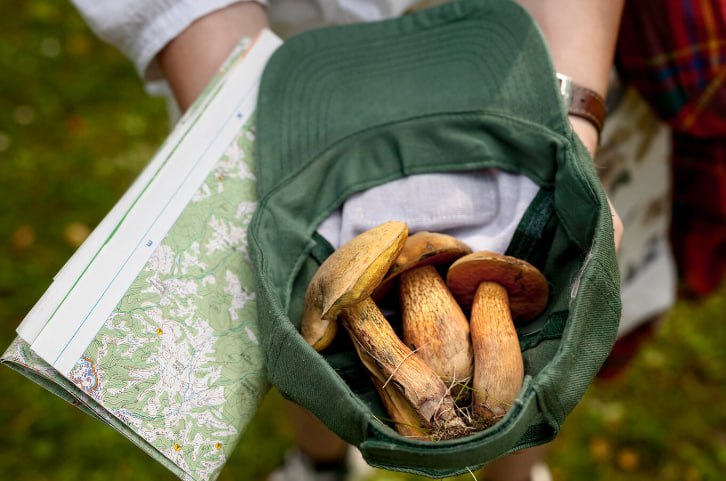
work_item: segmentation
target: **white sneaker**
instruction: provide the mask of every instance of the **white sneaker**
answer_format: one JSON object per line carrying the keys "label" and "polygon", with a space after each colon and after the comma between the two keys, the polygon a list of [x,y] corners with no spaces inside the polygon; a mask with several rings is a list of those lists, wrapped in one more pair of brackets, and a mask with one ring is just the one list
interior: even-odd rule
{"label": "white sneaker", "polygon": [[538,462],[532,466],[530,473],[530,481],[553,481],[551,472],[546,464],[542,462]]}
{"label": "white sneaker", "polygon": [[363,481],[368,479],[373,476],[375,469],[366,462],[358,449],[354,447],[350,446],[347,453],[346,460],[349,472],[344,481]]}
{"label": "white sneaker", "polygon": [[340,469],[322,470],[316,470],[314,463],[310,457],[296,449],[291,451],[286,455],[282,465],[274,471],[268,476],[267,481],[345,481],[347,473],[346,464],[341,465]]}

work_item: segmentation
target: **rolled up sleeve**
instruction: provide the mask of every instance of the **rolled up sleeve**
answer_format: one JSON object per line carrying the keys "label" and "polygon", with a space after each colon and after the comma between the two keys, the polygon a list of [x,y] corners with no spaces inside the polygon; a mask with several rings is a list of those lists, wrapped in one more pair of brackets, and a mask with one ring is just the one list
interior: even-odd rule
{"label": "rolled up sleeve", "polygon": [[156,57],[163,47],[196,20],[214,11],[235,3],[252,1],[267,7],[267,0],[208,0],[204,1],[194,0],[71,0],[97,36],[117,48],[133,62],[138,73],[148,85],[163,78]]}

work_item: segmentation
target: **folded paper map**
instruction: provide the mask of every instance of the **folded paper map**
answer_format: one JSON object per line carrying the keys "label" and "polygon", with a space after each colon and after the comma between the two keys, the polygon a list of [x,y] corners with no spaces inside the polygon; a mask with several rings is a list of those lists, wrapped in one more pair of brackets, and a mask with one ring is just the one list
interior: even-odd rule
{"label": "folded paper map", "polygon": [[253,144],[257,89],[264,66],[281,41],[267,30],[253,41],[242,42],[194,106],[187,112],[140,176],[54,279],[53,283],[17,329],[18,336],[3,355],[1,361],[94,417],[113,427],[182,479],[203,481],[216,479],[268,388],[257,336],[254,278],[247,252],[246,230],[256,207]]}

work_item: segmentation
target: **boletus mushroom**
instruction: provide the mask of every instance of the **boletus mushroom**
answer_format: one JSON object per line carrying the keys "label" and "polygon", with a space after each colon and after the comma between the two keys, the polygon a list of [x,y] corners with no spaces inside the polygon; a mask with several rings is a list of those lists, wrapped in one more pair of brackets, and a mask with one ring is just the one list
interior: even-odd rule
{"label": "boletus mushroom", "polygon": [[473,360],[468,320],[438,271],[436,266],[448,266],[457,259],[472,252],[470,248],[460,240],[445,234],[420,231],[408,237],[401,251],[383,282],[390,282],[394,277],[399,277],[399,296],[401,308],[403,342],[423,359],[451,389],[454,395],[470,380],[473,369]]}
{"label": "boletus mushroom", "polygon": [[494,422],[505,414],[514,400],[523,382],[523,362],[514,321],[530,321],[543,311],[548,301],[548,283],[540,271],[526,261],[493,252],[480,251],[460,258],[450,266],[447,276],[447,286],[464,307],[471,306],[470,324],[472,343],[474,352],[473,411],[486,422]]}
{"label": "boletus mushroom", "polygon": [[379,285],[403,247],[408,235],[407,225],[403,222],[391,221],[379,225],[360,234],[336,250],[327,258],[316,272],[307,287],[301,328],[301,332],[306,341],[319,352],[325,349],[332,341],[337,331],[337,318],[344,307],[351,306],[368,299],[374,290]]}
{"label": "boletus mushroom", "polygon": [[375,373],[386,379],[385,383],[395,386],[433,432],[455,432],[465,426],[455,412],[454,401],[444,384],[433,371],[399,339],[370,296],[373,291],[379,284],[402,248],[407,236],[407,225],[402,222],[386,222],[357,236],[339,248],[325,260],[311,280],[307,289],[301,331],[307,342],[319,351],[328,346],[334,335],[336,320],[340,319],[351,337],[356,350],[367,355],[362,361],[375,364]]}

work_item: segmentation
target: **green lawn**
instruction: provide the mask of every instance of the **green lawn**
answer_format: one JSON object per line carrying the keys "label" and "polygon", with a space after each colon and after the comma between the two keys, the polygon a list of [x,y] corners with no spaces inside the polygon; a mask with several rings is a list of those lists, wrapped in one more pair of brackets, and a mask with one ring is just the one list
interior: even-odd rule
{"label": "green lawn", "polygon": [[[9,13],[0,20],[0,199],[0,235],[3,243],[0,264],[0,350],[10,343],[16,327],[90,229],[99,222],[157,148],[168,130],[164,102],[147,97],[129,62],[94,37],[67,3],[35,0],[19,3],[0,0],[0,8]],[[594,385],[570,418],[551,452],[550,462],[558,480],[626,480],[721,481],[726,474],[726,289],[699,304],[680,302],[654,338],[620,380]],[[0,367],[0,480],[30,481],[161,480],[176,479],[120,435],[8,369]],[[279,412],[281,399],[273,393],[264,405],[220,478],[225,481],[261,479],[280,460],[291,441],[290,431]],[[380,472],[375,479],[411,479]]]}

